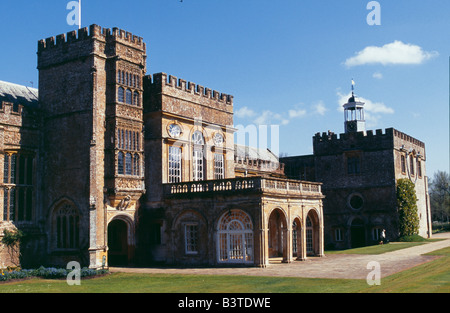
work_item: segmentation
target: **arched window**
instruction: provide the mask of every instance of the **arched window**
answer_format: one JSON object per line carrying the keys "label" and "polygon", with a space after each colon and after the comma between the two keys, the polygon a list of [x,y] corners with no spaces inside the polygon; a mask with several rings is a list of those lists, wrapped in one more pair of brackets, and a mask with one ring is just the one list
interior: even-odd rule
{"label": "arched window", "polygon": [[139,155],[135,154],[134,156],[133,165],[133,175],[138,176],[140,176],[140,162],[139,164],[140,160]]}
{"label": "arched window", "polygon": [[55,245],[57,249],[75,249],[79,248],[79,236],[80,232],[79,229],[80,217],[76,208],[72,204],[68,202],[64,202],[55,209],[54,214],[55,238],[56,243]]}
{"label": "arched window", "polygon": [[118,155],[118,173],[119,175],[123,175],[124,173],[124,156],[123,152],[119,152]]}
{"label": "arched window", "polygon": [[404,155],[401,155],[401,169],[402,173],[406,173],[406,160]]}
{"label": "arched window", "polygon": [[125,156],[125,174],[128,175],[132,175],[132,157],[131,153],[127,153]]}
{"label": "arched window", "polygon": [[126,104],[130,104],[131,106],[132,102],[132,91],[128,89],[126,91]]}
{"label": "arched window", "polygon": [[192,158],[193,166],[193,180],[196,181],[203,181],[204,179],[204,151],[203,153],[204,138],[201,132],[197,131],[193,134],[192,138],[193,148],[193,160]]}
{"label": "arched window", "polygon": [[140,96],[138,92],[136,90],[134,93],[133,102],[134,100],[133,104],[137,106],[140,106]]}
{"label": "arched window", "polygon": [[123,103],[124,103],[124,93],[125,91],[123,87],[119,87],[118,92],[118,102]]}
{"label": "arched window", "polygon": [[231,210],[224,214],[221,218],[218,225],[218,262],[237,263],[253,263],[253,224],[248,214],[240,210]]}
{"label": "arched window", "polygon": [[122,75],[121,73],[122,73],[120,69],[118,72],[117,83],[119,83],[120,85],[121,81]]}

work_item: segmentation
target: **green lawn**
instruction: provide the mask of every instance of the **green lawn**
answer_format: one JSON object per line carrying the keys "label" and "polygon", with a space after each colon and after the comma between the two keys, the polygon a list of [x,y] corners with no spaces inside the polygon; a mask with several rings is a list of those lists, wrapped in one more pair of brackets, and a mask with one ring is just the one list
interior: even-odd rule
{"label": "green lawn", "polygon": [[367,254],[372,255],[385,253],[407,248],[419,245],[425,244],[427,242],[397,242],[381,245],[376,245],[358,248],[343,250],[337,250],[325,251],[325,255],[332,254]]}
{"label": "green lawn", "polygon": [[368,286],[365,280],[321,279],[270,277],[179,275],[169,275],[133,274],[117,273],[98,278],[83,280],[81,286],[68,286],[64,280],[59,281],[36,279],[0,284],[0,293],[120,293],[124,292],[131,293],[262,293],[354,293],[379,292],[414,293],[418,292],[435,293],[450,293],[450,247],[429,254],[443,256],[433,261],[413,268],[403,272],[392,275],[381,280],[381,286]]}
{"label": "green lawn", "polygon": [[366,254],[370,255],[381,254],[394,251],[412,247],[415,246],[424,244],[444,240],[442,239],[428,239],[417,236],[412,236],[410,241],[402,241],[389,243],[389,244],[369,246],[358,248],[343,250],[333,250],[325,251],[325,255],[330,254]]}

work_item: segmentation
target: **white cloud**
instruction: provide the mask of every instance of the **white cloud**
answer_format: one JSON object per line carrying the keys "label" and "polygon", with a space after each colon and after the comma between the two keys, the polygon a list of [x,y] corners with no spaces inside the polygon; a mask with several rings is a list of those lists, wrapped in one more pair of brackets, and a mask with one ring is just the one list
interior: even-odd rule
{"label": "white cloud", "polygon": [[435,51],[431,52],[425,51],[419,46],[411,44],[406,44],[400,41],[395,41],[381,47],[373,46],[369,46],[360,51],[353,57],[349,58],[345,61],[345,65],[350,67],[354,66],[370,64],[394,65],[401,64],[422,64],[423,62],[439,55],[439,53]]}
{"label": "white cloud", "polygon": [[[366,124],[369,127],[373,127],[377,126],[379,120],[383,114],[394,114],[395,110],[389,107],[382,102],[375,102],[365,98],[356,96],[357,100],[365,103],[364,107]],[[348,102],[348,100],[351,96],[351,92],[347,94],[342,94],[341,92],[337,92],[339,107],[339,111],[343,112],[343,105]]]}
{"label": "white cloud", "polygon": [[327,109],[324,104],[323,101],[320,101],[312,107],[314,107],[314,112],[318,114],[323,116],[327,110]]}
{"label": "white cloud", "polygon": [[247,107],[243,107],[235,111],[235,115],[237,118],[248,119],[252,121],[252,123],[259,125],[286,125],[290,123],[294,119],[304,118],[305,117],[314,114],[324,115],[327,110],[322,100],[311,106],[311,111],[309,112],[305,109],[300,107],[300,105],[297,105],[287,111],[278,112],[274,112],[270,110],[265,110],[261,112],[257,112]]}
{"label": "white cloud", "polygon": [[373,75],[373,78],[380,79],[384,78],[383,77],[383,74],[379,72],[375,72]]}
{"label": "white cloud", "polygon": [[249,108],[245,106],[239,109],[234,112],[234,115],[239,118],[243,118],[252,117],[256,115],[256,111],[255,113],[252,109],[249,109]]}
{"label": "white cloud", "polygon": [[289,120],[285,118],[280,114],[279,113],[275,113],[269,110],[266,110],[261,114],[253,121],[255,124],[262,125],[269,125],[278,124],[285,125],[289,124]]}
{"label": "white cloud", "polygon": [[289,113],[289,117],[292,118],[297,118],[305,116],[307,112],[305,111],[307,110],[299,109],[296,110],[292,109],[287,113]]}

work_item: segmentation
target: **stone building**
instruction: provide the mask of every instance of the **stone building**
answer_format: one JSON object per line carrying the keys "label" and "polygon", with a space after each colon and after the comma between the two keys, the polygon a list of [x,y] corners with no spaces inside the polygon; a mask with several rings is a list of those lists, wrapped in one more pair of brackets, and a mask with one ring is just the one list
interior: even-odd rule
{"label": "stone building", "polygon": [[313,137],[313,155],[299,156],[283,158],[279,161],[285,163],[285,173],[290,178],[323,182],[325,227],[325,243],[328,248],[344,248],[355,247],[378,243],[382,229],[386,230],[387,239],[396,240],[399,234],[398,214],[396,200],[396,181],[401,178],[410,179],[415,185],[420,223],[419,236],[431,237],[431,220],[428,193],[428,184],[425,165],[426,159],[425,144],[418,140],[393,128],[382,130],[366,130],[364,114],[364,104],[353,95],[344,106],[345,118],[345,132],[339,136],[333,132],[319,133]]}
{"label": "stone building", "polygon": [[285,179],[282,166],[268,151],[254,154],[252,149],[234,145],[233,110],[233,97],[162,73],[146,76],[146,45],[142,38],[118,29],[104,29],[96,25],[86,28],[38,41],[39,90],[1,82],[0,141],[0,173],[3,177],[0,198],[4,204],[0,222],[0,228],[21,228],[27,235],[21,246],[23,267],[46,265],[64,266],[72,260],[95,269],[104,265],[146,265],[158,262],[172,264],[220,265],[239,264],[265,267],[274,256],[285,262],[306,259],[308,255],[323,256],[324,250],[321,183]]}

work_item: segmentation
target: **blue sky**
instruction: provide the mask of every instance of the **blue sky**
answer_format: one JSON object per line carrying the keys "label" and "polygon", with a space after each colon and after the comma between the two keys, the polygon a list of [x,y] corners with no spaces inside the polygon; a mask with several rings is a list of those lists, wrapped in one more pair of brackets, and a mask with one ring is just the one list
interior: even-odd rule
{"label": "blue sky", "polygon": [[[147,44],[148,74],[164,72],[235,96],[235,125],[280,125],[279,151],[290,156],[312,153],[312,136],[318,132],[343,133],[342,100],[348,98],[352,77],[356,83],[356,95],[366,100],[367,129],[382,129],[393,127],[425,142],[427,150],[427,170],[430,177],[437,170],[449,171],[449,112],[450,0],[380,0],[381,25],[368,25],[367,16],[373,11],[367,9],[368,0],[271,0],[142,0],[83,0],[82,26],[97,24],[107,28],[119,27],[144,38]],[[36,54],[38,40],[77,29],[66,22],[68,0],[27,1],[1,1],[0,38],[3,47],[0,51],[0,80],[26,85],[38,85],[37,59]]]}

